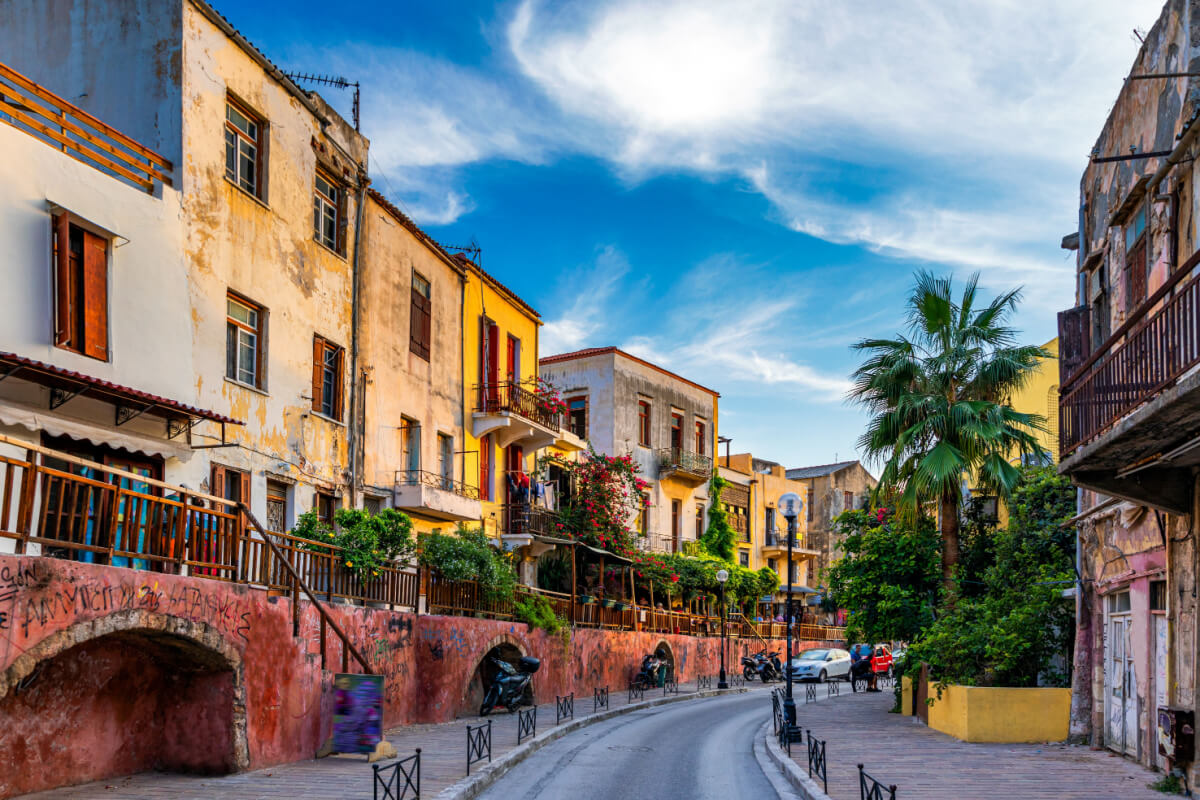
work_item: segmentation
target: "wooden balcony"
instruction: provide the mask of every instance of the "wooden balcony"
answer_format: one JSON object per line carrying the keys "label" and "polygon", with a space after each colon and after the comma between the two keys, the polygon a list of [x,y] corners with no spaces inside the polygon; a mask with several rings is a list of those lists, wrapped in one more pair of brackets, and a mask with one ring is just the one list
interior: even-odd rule
{"label": "wooden balcony", "polygon": [[156,181],[167,186],[171,185],[172,164],[162,156],[0,62],[0,120],[77,160],[119,180],[150,193],[154,191]]}
{"label": "wooden balcony", "polygon": [[698,485],[710,479],[713,472],[712,461],[710,457],[686,450],[680,447],[661,448],[656,452],[660,478],[675,478],[694,485]]}
{"label": "wooden balcony", "polygon": [[1200,377],[1194,369],[1200,362],[1200,275],[1191,274],[1200,262],[1200,252],[1196,253],[1128,317],[1127,321],[1093,353],[1088,351],[1087,308],[1060,313],[1060,377],[1059,434],[1061,469],[1082,485],[1168,510],[1189,514],[1191,508],[1180,484],[1184,476],[1171,473],[1200,463],[1200,448],[1196,439],[1200,429]]}
{"label": "wooden balcony", "polygon": [[472,434],[478,438],[492,433],[500,447],[518,444],[531,451],[563,441],[564,416],[561,411],[553,409],[545,398],[520,383],[507,381],[474,387],[476,401],[472,419]]}

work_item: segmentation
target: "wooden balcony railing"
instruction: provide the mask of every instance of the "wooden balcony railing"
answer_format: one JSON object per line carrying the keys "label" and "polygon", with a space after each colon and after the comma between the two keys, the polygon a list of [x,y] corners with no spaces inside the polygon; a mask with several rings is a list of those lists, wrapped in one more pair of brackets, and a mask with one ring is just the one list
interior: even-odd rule
{"label": "wooden balcony railing", "polygon": [[25,448],[25,459],[0,456],[0,538],[15,539],[17,552],[26,553],[30,544],[38,545],[45,556],[242,583],[279,591],[292,591],[292,568],[316,592],[328,600],[335,597],[396,607],[417,607],[418,585],[416,572],[396,566],[381,567],[379,576],[366,582],[343,566],[339,548],[282,533],[271,533],[276,548],[269,547],[262,537],[248,530],[248,521],[235,502],[200,493],[0,435],[0,443]]}
{"label": "wooden balcony railing", "polygon": [[710,457],[693,452],[680,447],[661,448],[657,452],[659,469],[678,471],[706,478],[712,475],[712,461]]}
{"label": "wooden balcony railing", "polygon": [[475,410],[479,413],[497,414],[506,412],[518,415],[532,422],[554,431],[561,431],[564,426],[564,416],[562,412],[551,408],[548,399],[520,383],[504,381],[475,387],[477,400]]}
{"label": "wooden balcony railing", "polygon": [[36,138],[74,158],[120,180],[130,183],[148,192],[153,192],[156,180],[170,187],[172,164],[162,156],[0,62],[0,120]]}
{"label": "wooden balcony railing", "polygon": [[1200,275],[1190,276],[1200,259],[1199,250],[1159,289],[1133,312],[1127,321],[1071,375],[1062,376],[1059,413],[1060,456],[1064,457],[1101,434],[1114,423],[1168,387],[1200,361]]}
{"label": "wooden balcony railing", "polygon": [[449,492],[470,500],[479,500],[479,490],[453,478],[425,470],[399,470],[395,472],[396,485],[420,485]]}

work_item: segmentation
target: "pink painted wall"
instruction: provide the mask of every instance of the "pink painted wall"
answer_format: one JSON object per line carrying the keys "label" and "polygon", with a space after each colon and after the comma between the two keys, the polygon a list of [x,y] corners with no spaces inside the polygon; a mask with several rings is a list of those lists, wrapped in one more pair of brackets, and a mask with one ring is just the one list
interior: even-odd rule
{"label": "pink painted wall", "polygon": [[[0,719],[0,750],[10,762],[0,773],[0,797],[155,768],[186,771],[225,772],[311,758],[332,731],[332,672],[341,670],[341,645],[329,630],[326,671],[321,668],[318,613],[307,601],[300,604],[300,636],[293,637],[290,599],[222,582],[33,557],[0,556]],[[569,643],[520,623],[468,618],[404,614],[376,609],[334,605],[331,612],[377,673],[385,675],[385,725],[446,721],[475,710],[469,702],[480,659],[492,647],[505,641],[543,661],[533,685],[538,703],[572,691],[585,697],[596,685],[623,691],[645,654],[665,641],[672,650],[679,681],[718,671],[721,640],[641,633],[576,629]],[[758,643],[731,642],[728,667],[735,671],[740,654]]]}

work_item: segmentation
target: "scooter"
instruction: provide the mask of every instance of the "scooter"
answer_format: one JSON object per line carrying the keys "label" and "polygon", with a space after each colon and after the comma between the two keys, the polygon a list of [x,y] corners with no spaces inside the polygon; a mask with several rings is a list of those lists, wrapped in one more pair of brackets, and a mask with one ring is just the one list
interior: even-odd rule
{"label": "scooter", "polygon": [[525,691],[533,676],[540,667],[539,659],[532,657],[523,657],[519,659],[517,668],[507,661],[496,658],[490,659],[500,670],[486,693],[480,708],[480,716],[487,716],[496,706],[504,705],[510,713],[515,712],[522,703]]}
{"label": "scooter", "polygon": [[776,651],[768,654],[765,650],[742,658],[744,677],[749,680],[756,676],[764,683],[783,678],[783,668]]}
{"label": "scooter", "polygon": [[658,674],[660,670],[665,669],[665,662],[655,654],[648,654],[643,658],[640,670],[633,680],[633,685],[643,689],[651,688],[657,685]]}

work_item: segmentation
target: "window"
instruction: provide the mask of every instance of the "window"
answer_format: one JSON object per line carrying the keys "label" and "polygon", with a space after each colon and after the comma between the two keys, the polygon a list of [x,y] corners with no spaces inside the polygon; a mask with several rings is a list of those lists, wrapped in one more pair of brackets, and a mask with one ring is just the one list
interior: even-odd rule
{"label": "window", "polygon": [[701,539],[704,533],[705,528],[704,517],[704,506],[698,504],[696,511],[696,539],[697,541]]}
{"label": "window", "polygon": [[313,377],[312,387],[314,411],[333,420],[341,420],[343,403],[344,349],[319,336],[314,336]]}
{"label": "window", "polygon": [[767,567],[778,574],[777,563],[777,559],[771,558],[767,559]]}
{"label": "window", "polygon": [[1126,259],[1125,263],[1127,295],[1126,310],[1133,310],[1145,300],[1147,295],[1147,274],[1148,268],[1146,222],[1147,207],[1143,205],[1125,227],[1125,247]]}
{"label": "window", "polygon": [[768,543],[772,543],[772,539],[776,534],[775,508],[771,507],[767,507],[765,513],[765,531],[768,537]]}
{"label": "window", "polygon": [[705,421],[697,420],[695,424],[695,452],[700,455],[704,455],[706,451],[706,426]]}
{"label": "window", "polygon": [[55,297],[55,345],[105,362],[108,358],[108,240],[72,223],[65,211],[54,217],[53,247]]}
{"label": "window", "polygon": [[844,510],[849,511],[854,509],[854,496],[852,491],[843,491]]}
{"label": "window", "polygon": [[383,502],[382,498],[375,496],[364,496],[364,510],[372,516],[378,515],[381,511],[383,507]]}
{"label": "window", "polygon": [[672,552],[678,552],[681,536],[681,502],[678,500],[671,500],[671,524],[672,546]]}
{"label": "window", "polygon": [[1150,582],[1150,611],[1167,611],[1167,604],[1166,580],[1156,580]]}
{"label": "window", "polygon": [[266,517],[266,526],[269,531],[283,533],[288,530],[287,515],[287,502],[288,486],[280,481],[268,480],[266,490],[267,494]]}
{"label": "window", "polygon": [[1116,613],[1127,612],[1131,610],[1130,595],[1129,591],[1125,591],[1107,596],[1107,605],[1109,613]]}
{"label": "window", "polygon": [[260,307],[233,295],[227,295],[226,378],[256,388],[262,388],[262,350],[264,313]]}
{"label": "window", "polygon": [[748,568],[750,563],[749,560],[749,553],[743,550],[739,552],[739,564],[743,567]]}
{"label": "window", "polygon": [[507,349],[506,380],[513,384],[519,383],[521,379],[520,372],[521,343],[519,339],[511,335],[507,335]]}
{"label": "window", "polygon": [[798,566],[794,561],[789,563],[789,584],[793,586],[797,585],[798,579]]}
{"label": "window", "polygon": [[479,439],[479,466],[480,470],[479,481],[480,499],[484,501],[492,501],[494,498],[492,462],[492,441],[489,434]]}
{"label": "window", "polygon": [[452,437],[445,434],[438,434],[438,444],[439,474],[448,489],[454,480],[454,467],[453,458],[454,454]]}
{"label": "window", "polygon": [[415,420],[406,417],[402,417],[401,435],[402,439],[402,461],[405,470],[416,471],[421,469],[420,444],[420,424]]}
{"label": "window", "polygon": [[670,448],[677,450],[682,449],[683,414],[672,412],[671,417],[671,429]]}
{"label": "window", "polygon": [[334,520],[334,513],[338,505],[336,497],[331,493],[320,491],[314,493],[314,502],[313,507],[316,511],[319,520],[328,524],[332,524]]}
{"label": "window", "polygon": [[648,511],[650,503],[649,495],[644,493],[640,496],[642,501],[638,512],[637,529],[640,536],[644,538],[648,536]]}
{"label": "window", "polygon": [[567,399],[568,411],[568,424],[569,430],[581,439],[587,439],[587,416],[588,406],[587,397],[575,397]]}
{"label": "window", "polygon": [[345,191],[340,185],[318,171],[315,178],[314,197],[314,236],[316,241],[339,254],[344,254],[346,216]]}
{"label": "window", "polygon": [[413,271],[412,279],[410,319],[410,351],[420,357],[428,361],[431,353],[431,283],[417,272]]}
{"label": "window", "polygon": [[814,518],[814,492],[812,488],[808,488],[806,494],[807,522],[813,522]]}
{"label": "window", "polygon": [[649,401],[638,401],[639,435],[639,445],[649,447],[651,440],[651,407]]}
{"label": "window", "polygon": [[264,133],[265,127],[261,119],[230,97],[227,101],[227,117],[225,127],[226,151],[226,177],[241,189],[258,198],[263,198],[263,182],[262,178]]}
{"label": "window", "polygon": [[250,476],[248,472],[213,463],[211,464],[210,481],[211,494],[224,499],[250,504]]}

